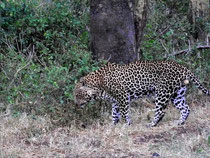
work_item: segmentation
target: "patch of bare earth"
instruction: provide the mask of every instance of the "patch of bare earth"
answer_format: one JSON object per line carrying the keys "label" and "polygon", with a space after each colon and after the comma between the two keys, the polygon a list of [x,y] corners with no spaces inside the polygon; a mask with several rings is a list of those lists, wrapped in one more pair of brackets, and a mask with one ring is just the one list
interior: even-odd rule
{"label": "patch of bare earth", "polygon": [[112,125],[111,120],[111,116],[107,117],[104,126],[97,122],[85,128],[67,127],[54,127],[51,122],[47,117],[38,117],[35,119],[23,113],[18,119],[10,116],[2,117],[0,119],[0,157],[5,158],[13,158],[17,157],[24,158],[32,158],[53,157],[76,158],[149,158],[153,157],[168,158],[210,158],[210,101],[208,97],[203,97],[198,101],[194,101],[189,104],[191,108],[191,113],[185,125],[180,126],[174,125],[174,120],[179,119],[179,114],[176,109],[170,105],[167,110],[166,115],[163,120],[159,123],[157,127],[147,128],[147,124],[153,115],[152,108],[150,108],[150,103],[143,107],[133,107],[131,111],[133,123],[129,126],[122,123],[116,125]]}

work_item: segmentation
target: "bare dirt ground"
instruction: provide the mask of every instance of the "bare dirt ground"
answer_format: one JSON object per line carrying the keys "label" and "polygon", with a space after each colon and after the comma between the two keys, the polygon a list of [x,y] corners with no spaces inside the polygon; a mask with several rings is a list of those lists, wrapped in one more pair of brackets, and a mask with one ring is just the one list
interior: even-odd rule
{"label": "bare dirt ground", "polygon": [[94,124],[89,125],[85,128],[78,128],[74,126],[68,127],[54,127],[48,117],[37,117],[36,119],[23,113],[18,119],[11,116],[0,117],[0,158],[41,158],[45,157],[72,158],[152,158],[156,157],[161,158],[210,158],[210,98],[207,96],[196,96],[197,100],[189,102],[191,109],[191,113],[185,125],[178,126],[173,122],[179,118],[179,112],[170,105],[163,120],[159,123],[157,127],[149,128],[146,125],[153,116],[153,112],[149,102],[146,106],[140,107],[132,107],[131,111],[132,121],[133,119],[132,125],[129,126],[123,123],[119,123],[118,125],[112,125],[111,120],[111,115],[102,114],[102,117],[107,117],[102,126],[98,120]]}

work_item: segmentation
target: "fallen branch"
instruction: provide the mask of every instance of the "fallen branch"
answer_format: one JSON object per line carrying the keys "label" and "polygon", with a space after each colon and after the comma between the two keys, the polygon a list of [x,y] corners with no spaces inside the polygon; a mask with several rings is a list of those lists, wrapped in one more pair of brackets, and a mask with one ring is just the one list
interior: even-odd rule
{"label": "fallen branch", "polygon": [[205,45],[207,46],[198,46],[195,48],[200,49],[210,49],[210,45]]}
{"label": "fallen branch", "polygon": [[[190,48],[178,51],[179,52],[174,52],[173,56],[174,54],[175,56],[178,55],[185,53],[187,53],[191,51],[192,50],[191,46]],[[200,46],[196,46],[196,49],[200,50],[205,49],[210,49],[210,45],[201,46],[200,44]]]}

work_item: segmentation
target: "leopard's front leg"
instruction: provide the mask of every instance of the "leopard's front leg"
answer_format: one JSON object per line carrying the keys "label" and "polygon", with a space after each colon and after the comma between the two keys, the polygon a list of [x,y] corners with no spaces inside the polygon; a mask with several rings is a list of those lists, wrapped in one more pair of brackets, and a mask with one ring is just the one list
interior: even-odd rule
{"label": "leopard's front leg", "polygon": [[120,118],[120,110],[117,102],[113,102],[112,105],[112,119],[114,124],[117,124],[119,122]]}
{"label": "leopard's front leg", "polygon": [[129,115],[130,104],[129,103],[125,105],[120,107],[120,112],[123,120],[129,125],[131,124],[131,121]]}
{"label": "leopard's front leg", "polygon": [[164,94],[159,93],[161,94],[156,94],[155,105],[156,106],[155,109],[155,115],[153,120],[150,124],[149,122],[149,127],[151,127],[156,126],[159,121],[164,117],[165,111],[164,111],[166,107],[169,100],[169,96]]}
{"label": "leopard's front leg", "polygon": [[119,121],[121,117],[123,121],[125,121],[129,126],[131,123],[129,115],[130,100],[128,96],[127,98],[126,92],[125,95],[121,95],[121,97],[120,98],[116,98],[112,97],[111,101],[112,107],[112,113],[113,123],[115,124],[119,122]]}

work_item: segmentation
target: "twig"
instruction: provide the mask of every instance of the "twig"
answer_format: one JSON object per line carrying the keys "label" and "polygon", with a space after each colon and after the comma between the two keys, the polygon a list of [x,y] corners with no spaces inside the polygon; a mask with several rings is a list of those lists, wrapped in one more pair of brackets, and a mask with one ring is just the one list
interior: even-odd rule
{"label": "twig", "polygon": [[31,62],[31,60],[28,61],[30,62],[25,63],[27,64],[17,70],[15,74],[14,73],[14,78],[16,78],[19,72],[29,65]]}
{"label": "twig", "polygon": [[198,46],[195,48],[200,49],[210,49],[210,45],[207,45],[203,46]]}
{"label": "twig", "polygon": [[189,49],[183,49],[185,50],[181,50],[177,52],[174,52],[173,56],[174,54],[175,56],[183,53],[188,53],[189,51]]}
{"label": "twig", "polygon": [[32,61],[33,55],[35,52],[34,53],[34,48],[33,46],[33,50],[29,52],[29,55],[27,60],[28,62],[23,66],[18,69],[14,75],[14,77],[10,83],[8,87],[9,90],[11,86],[14,82],[17,77],[18,73],[22,70],[26,68]]}
{"label": "twig", "polygon": [[8,80],[10,79],[7,74],[5,70],[3,68],[0,70],[4,73]]}
{"label": "twig", "polygon": [[189,53],[192,49],[191,48],[191,44],[189,39],[188,41],[189,46],[188,48],[189,52],[188,50]]}
{"label": "twig", "polygon": [[159,37],[166,33],[171,26],[169,26],[166,28],[158,35]]}
{"label": "twig", "polygon": [[5,39],[4,43],[8,46],[9,49],[13,51],[14,49],[13,50],[14,46],[12,46],[12,45],[7,36],[8,35],[5,35]]}
{"label": "twig", "polygon": [[169,54],[169,51],[165,46],[162,40],[160,38],[159,40],[160,42],[167,53]]}
{"label": "twig", "polygon": [[[210,43],[209,42],[210,34],[207,34],[206,43],[206,45],[199,45],[195,47],[196,49],[201,50],[206,49],[210,49]],[[189,45],[189,48],[187,49],[181,50],[177,52],[174,52],[173,56],[174,54],[174,56],[179,55],[181,54],[190,52],[192,49],[192,48],[190,44],[190,40],[188,41]]]}
{"label": "twig", "polygon": [[[176,55],[174,56],[179,55],[185,53],[187,53],[191,51],[192,49],[192,47],[190,47],[190,48],[182,50],[179,51],[174,53],[173,55]],[[200,45],[195,47],[195,48],[199,50],[206,49],[210,49],[210,45],[203,45],[205,46]]]}

